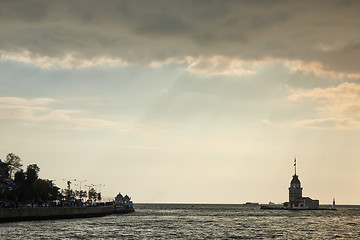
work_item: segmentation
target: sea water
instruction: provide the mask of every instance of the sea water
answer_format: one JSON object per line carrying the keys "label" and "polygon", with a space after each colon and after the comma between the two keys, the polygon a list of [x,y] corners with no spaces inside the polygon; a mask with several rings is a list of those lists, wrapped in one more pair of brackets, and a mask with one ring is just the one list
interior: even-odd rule
{"label": "sea water", "polygon": [[136,212],[131,214],[82,219],[37,221],[27,222],[0,223],[0,239],[110,239],[360,239],[360,206],[338,206],[338,211],[295,211],[273,210],[260,210],[260,206],[198,204],[135,204]]}

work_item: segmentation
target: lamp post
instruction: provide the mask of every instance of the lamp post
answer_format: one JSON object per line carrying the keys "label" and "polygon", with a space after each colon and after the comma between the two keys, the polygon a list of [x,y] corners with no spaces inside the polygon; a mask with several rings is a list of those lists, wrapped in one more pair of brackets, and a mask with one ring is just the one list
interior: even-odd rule
{"label": "lamp post", "polygon": [[101,187],[105,187],[105,185],[101,184],[97,184],[99,185],[94,185],[95,187],[99,187],[99,193],[101,197]]}
{"label": "lamp post", "polygon": [[71,181],[74,181],[72,180],[77,181],[74,179],[69,179],[71,180],[65,179],[63,179],[64,182],[65,180],[67,184],[68,194],[68,201],[70,199],[71,191]]}
{"label": "lamp post", "polygon": [[94,185],[95,187],[99,187],[99,191],[101,194],[101,187],[105,187],[105,185],[101,184],[97,184],[99,185]]}
{"label": "lamp post", "polygon": [[90,200],[90,193],[89,195],[90,191],[90,187],[91,188],[95,185],[91,184],[89,185],[85,185],[85,187],[88,187],[88,200]]}
{"label": "lamp post", "polygon": [[74,181],[79,182],[80,192],[79,190],[80,196],[80,200],[82,203],[82,191],[81,184],[82,182],[86,182],[88,180],[80,180],[74,179]]}

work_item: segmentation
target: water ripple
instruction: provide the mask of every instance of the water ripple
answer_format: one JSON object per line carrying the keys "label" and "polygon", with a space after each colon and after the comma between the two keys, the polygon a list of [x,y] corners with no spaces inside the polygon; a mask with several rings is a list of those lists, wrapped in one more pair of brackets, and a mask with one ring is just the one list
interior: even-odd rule
{"label": "water ripple", "polygon": [[0,224],[0,237],[5,240],[22,239],[360,239],[360,206],[339,207],[338,211],[271,211],[261,210],[257,207],[252,207],[240,205],[192,205],[160,204],[136,204],[136,213],[125,215],[115,215],[98,218],[42,221],[6,223]]}

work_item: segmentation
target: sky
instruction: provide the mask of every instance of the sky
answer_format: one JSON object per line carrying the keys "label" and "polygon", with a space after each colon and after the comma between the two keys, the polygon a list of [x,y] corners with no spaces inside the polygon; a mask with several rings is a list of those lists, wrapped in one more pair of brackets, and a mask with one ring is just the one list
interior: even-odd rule
{"label": "sky", "polygon": [[360,179],[360,78],[360,1],[271,1],[193,0],[81,1],[4,1],[0,2],[0,159],[4,160],[10,151],[21,157],[24,167],[35,162],[40,168],[40,177],[53,180],[58,187],[65,188],[67,180],[78,179],[73,183],[72,188],[94,184],[103,196],[113,198],[119,192],[130,195],[134,202],[169,203],[205,203],[284,202],[288,200],[288,188],[294,171],[293,160],[297,158],[297,172],[303,188],[303,196],[319,199],[322,204],[331,203],[334,197],[339,204],[360,204]]}

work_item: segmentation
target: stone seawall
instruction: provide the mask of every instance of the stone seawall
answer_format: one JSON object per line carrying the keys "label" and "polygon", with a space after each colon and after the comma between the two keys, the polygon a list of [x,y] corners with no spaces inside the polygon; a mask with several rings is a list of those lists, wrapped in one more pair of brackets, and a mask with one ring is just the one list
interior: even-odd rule
{"label": "stone seawall", "polygon": [[25,208],[0,208],[0,222],[17,221],[42,220],[53,219],[64,219],[77,218],[96,217],[109,215],[115,213],[115,209],[113,205],[109,206],[87,207],[47,207]]}

